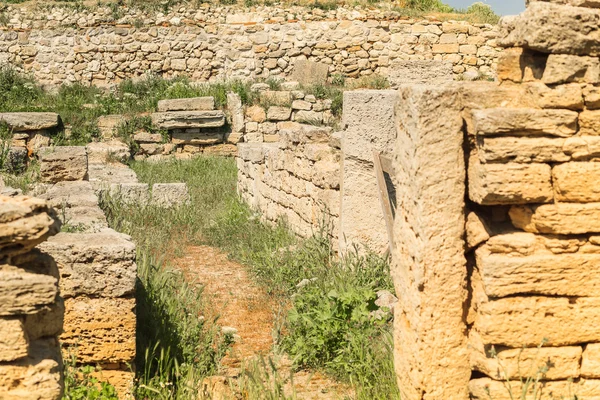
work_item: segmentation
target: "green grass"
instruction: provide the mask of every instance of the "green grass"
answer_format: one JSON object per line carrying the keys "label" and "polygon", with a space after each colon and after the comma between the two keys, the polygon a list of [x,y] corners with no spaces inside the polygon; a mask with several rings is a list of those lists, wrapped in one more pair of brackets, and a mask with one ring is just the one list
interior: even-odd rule
{"label": "green grass", "polygon": [[[111,226],[134,237],[141,253],[137,261],[143,290],[156,295],[159,287],[169,288],[156,303],[169,310],[165,315],[185,318],[176,311],[183,304],[168,299],[185,280],[171,268],[165,272],[160,268],[176,256],[181,256],[189,244],[205,243],[222,248],[233,258],[246,265],[259,284],[271,295],[290,308],[279,330],[278,346],[293,357],[298,368],[314,368],[322,370],[355,388],[358,399],[391,399],[399,397],[393,369],[389,314],[379,320],[372,315],[377,290],[392,290],[387,261],[372,254],[361,256],[353,254],[343,259],[335,257],[329,240],[324,233],[317,231],[311,239],[300,240],[290,232],[284,222],[274,226],[264,225],[257,214],[240,201],[235,192],[236,169],[233,160],[215,157],[200,157],[186,161],[173,161],[161,164],[135,162],[131,164],[141,181],[150,183],[186,181],[190,190],[191,203],[174,210],[155,210],[151,207],[122,208],[118,205],[108,206]],[[267,385],[270,395],[262,398],[277,398],[283,384],[291,378],[280,376],[267,359],[249,366],[239,389],[260,391],[261,385]],[[170,327],[172,319],[163,320],[160,314],[145,312],[152,306],[143,302],[154,297],[141,293],[140,327],[152,331],[158,328],[144,325],[148,318],[160,327],[155,336],[141,341],[138,351],[141,355],[157,343],[165,343],[167,333],[178,329]],[[183,296],[185,308],[199,310],[192,303],[202,304],[201,290],[197,289],[198,298],[188,293]],[[181,347],[192,348],[186,334],[179,334],[167,348]],[[170,373],[154,373],[154,380],[142,376],[142,382],[152,381],[154,387]],[[221,353],[214,353],[201,365],[214,365]],[[138,367],[141,372],[150,362],[139,359]],[[197,368],[196,376],[201,376],[211,371]],[[307,285],[298,288],[299,283],[309,281]],[[174,359],[186,358],[181,354]],[[157,365],[151,371],[160,370]],[[149,353],[148,360],[155,358]]]}

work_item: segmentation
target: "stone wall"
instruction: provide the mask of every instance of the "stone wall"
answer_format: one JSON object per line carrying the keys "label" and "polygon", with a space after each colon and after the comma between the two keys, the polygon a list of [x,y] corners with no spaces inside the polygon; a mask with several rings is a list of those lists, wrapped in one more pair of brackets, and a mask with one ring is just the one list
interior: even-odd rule
{"label": "stone wall", "polygon": [[596,398],[600,392],[598,357],[600,302],[595,282],[598,278],[598,207],[596,138],[600,129],[597,96],[599,45],[592,32],[598,32],[599,8],[573,7],[562,2],[530,2],[527,10],[508,27],[508,36],[501,42],[508,47],[501,56],[498,68],[500,84],[451,84],[434,87],[415,85],[401,87],[396,116],[398,137],[394,148],[398,199],[392,271],[399,302],[395,310],[395,365],[404,399],[508,399],[526,396],[546,398]]}
{"label": "stone wall", "polygon": [[[294,63],[306,60],[322,63],[330,74],[358,77],[375,73],[391,77],[396,64],[404,71],[407,61],[434,61],[448,63],[448,74],[473,79],[479,76],[494,76],[498,52],[497,43],[498,27],[463,22],[407,19],[395,13],[374,9],[339,9],[327,12],[318,9],[263,7],[244,9],[211,6],[198,9],[181,8],[166,15],[159,12],[143,12],[122,8],[116,11],[107,7],[81,11],[57,7],[41,10],[29,10],[10,5],[4,12],[9,18],[6,29],[0,31],[0,62],[32,73],[42,83],[52,85],[76,81],[104,86],[151,72],[167,76],[186,75],[197,81],[252,77],[292,77]],[[417,76],[431,77],[433,64],[425,68],[419,63]]]}
{"label": "stone wall", "polygon": [[58,337],[62,330],[64,308],[63,301],[59,294],[59,276],[56,264],[50,255],[34,247],[57,233],[60,228],[60,223],[54,211],[42,200],[24,196],[8,197],[0,196],[0,305],[0,388],[0,398],[20,399],[31,398],[49,400],[61,399],[63,390],[62,371],[63,367]]}

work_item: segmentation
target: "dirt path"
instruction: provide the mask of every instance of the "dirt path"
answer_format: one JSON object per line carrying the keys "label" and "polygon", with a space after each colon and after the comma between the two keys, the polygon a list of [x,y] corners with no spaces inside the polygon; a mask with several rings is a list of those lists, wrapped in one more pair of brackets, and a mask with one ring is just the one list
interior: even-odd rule
{"label": "dirt path", "polygon": [[[228,259],[226,255],[217,249],[207,246],[195,246],[189,248],[185,256],[176,260],[176,264],[185,274],[189,281],[204,284],[203,298],[209,301],[212,314],[206,317],[219,316],[218,322],[220,326],[235,329],[235,341],[230,352],[222,361],[220,376],[211,378],[212,391],[220,393],[212,396],[216,399],[229,397],[221,393],[228,391],[222,383],[229,382],[235,386],[235,381],[239,376],[244,365],[261,356],[272,357],[277,361],[277,370],[280,376],[289,377],[291,364],[287,358],[272,353],[274,324],[279,323],[282,310],[282,306],[264,293],[249,277],[245,267]],[[323,399],[340,399],[351,398],[349,389],[318,373],[300,371],[293,374],[295,396],[301,400]],[[286,392],[292,393],[291,385],[287,386]]]}

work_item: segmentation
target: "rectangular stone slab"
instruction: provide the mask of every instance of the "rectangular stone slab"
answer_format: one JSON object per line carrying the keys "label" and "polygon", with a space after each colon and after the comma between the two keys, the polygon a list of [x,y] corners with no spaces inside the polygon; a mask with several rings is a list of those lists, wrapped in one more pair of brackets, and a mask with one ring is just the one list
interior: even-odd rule
{"label": "rectangular stone slab", "polygon": [[83,146],[58,146],[54,147],[44,147],[39,149],[40,173],[43,181],[53,183],[64,181],[79,181],[86,180],[87,174],[88,162],[86,148]]}
{"label": "rectangular stone slab", "polygon": [[57,113],[47,112],[9,112],[7,113],[0,113],[0,121],[4,122],[15,132],[17,132],[50,129],[58,126],[60,122],[60,118]]}
{"label": "rectangular stone slab", "polygon": [[182,132],[184,133],[172,133],[172,144],[206,145],[210,145],[223,142],[225,136],[221,133],[210,133],[206,132],[192,133]]}
{"label": "rectangular stone slab", "polygon": [[569,137],[576,133],[578,113],[570,110],[558,110],[552,109],[548,110],[529,108],[490,108],[479,110],[472,110],[466,114],[467,129],[470,134],[483,135],[497,135],[506,134],[523,136],[532,135],[545,135],[561,137]]}
{"label": "rectangular stone slab", "polygon": [[554,166],[552,170],[554,190],[556,200],[562,202],[574,202],[581,203],[600,202],[600,187],[598,184],[600,181],[600,163],[594,162],[575,162],[561,164]]}
{"label": "rectangular stone slab", "polygon": [[506,37],[500,41],[500,45],[507,47],[523,47],[545,53],[585,55],[595,56],[600,55],[600,10],[596,9],[540,2],[533,2],[514,22],[513,28]]}
{"label": "rectangular stone slab", "polygon": [[542,203],[552,202],[553,192],[551,181],[551,169],[549,165],[536,163],[528,164],[511,163],[503,164],[483,164],[477,159],[477,155],[472,154],[469,160],[468,174],[469,188],[469,198],[478,204],[487,205]]}
{"label": "rectangular stone slab", "polygon": [[160,112],[151,114],[153,124],[163,129],[205,128],[220,127],[225,125],[225,116],[222,110],[216,110],[212,111],[182,111]]}
{"label": "rectangular stone slab", "polygon": [[510,162],[521,163],[535,163],[564,162],[569,161],[571,157],[562,151],[566,139],[560,138],[528,137],[482,137],[477,137],[477,154],[482,162],[501,162],[506,163]]}
{"label": "rectangular stone slab", "polygon": [[136,322],[135,309],[135,298],[91,298],[80,297],[65,299],[65,312],[64,331],[60,338],[61,342],[65,348],[73,347],[74,352],[76,349],[77,361],[83,363],[122,363],[134,361],[135,353]]}
{"label": "rectangular stone slab", "polygon": [[29,341],[21,318],[0,318],[0,362],[12,361],[27,356],[29,347]]}
{"label": "rectangular stone slab", "polygon": [[545,204],[537,206],[515,206],[511,207],[509,214],[511,221],[514,226],[527,232],[555,234],[573,234],[596,233],[600,232],[600,203],[558,203],[554,204]]}
{"label": "rectangular stone slab", "polygon": [[575,298],[531,296],[523,297],[517,296],[485,301],[478,294],[477,313],[473,327],[479,332],[484,342],[518,348],[522,346],[534,347],[539,345],[546,339],[548,346],[566,346],[598,340],[598,327],[600,323],[600,297],[587,297]]}
{"label": "rectangular stone slab", "polygon": [[476,260],[484,285],[486,294],[491,297],[501,297],[518,294],[533,294],[575,296],[594,296],[600,294],[600,277],[598,273],[600,266],[600,254],[573,253],[555,254],[549,251],[538,251],[530,255],[520,257],[512,255],[500,254],[490,254],[489,249],[485,245],[476,250]]}
{"label": "rectangular stone slab", "polygon": [[[540,392],[542,395],[542,399],[572,399],[573,394],[577,394],[577,399],[594,400],[600,400],[600,380],[594,380],[582,379],[575,382],[564,380],[558,381],[542,382],[537,385],[530,384],[530,388],[527,392],[527,400],[534,400],[534,390],[538,389],[535,398],[539,400]],[[517,380],[511,381],[510,388],[510,392],[507,388],[508,383],[501,381],[495,381],[488,378],[480,378],[469,381],[469,390],[473,400],[511,400],[520,399],[524,384]]]}
{"label": "rectangular stone slab", "polygon": [[590,343],[585,346],[582,359],[581,366],[581,376],[588,378],[600,378],[600,343]]}
{"label": "rectangular stone slab", "polygon": [[0,305],[0,316],[7,316],[34,313],[46,306],[53,304],[58,293],[58,284],[57,279],[52,276],[28,272],[20,268],[4,264],[0,266]]}
{"label": "rectangular stone slab", "polygon": [[174,111],[191,111],[214,110],[215,104],[214,97],[210,96],[204,97],[187,98],[177,99],[170,99],[162,100],[158,101],[157,111],[161,112]]}
{"label": "rectangular stone slab", "polygon": [[60,281],[61,295],[66,298],[82,295],[93,297],[122,297],[133,293],[135,289],[136,271],[135,257],[136,257],[135,245],[128,236],[110,229],[106,229],[97,233],[72,233],[62,232],[40,245],[40,249],[51,255],[57,263],[61,277]]}

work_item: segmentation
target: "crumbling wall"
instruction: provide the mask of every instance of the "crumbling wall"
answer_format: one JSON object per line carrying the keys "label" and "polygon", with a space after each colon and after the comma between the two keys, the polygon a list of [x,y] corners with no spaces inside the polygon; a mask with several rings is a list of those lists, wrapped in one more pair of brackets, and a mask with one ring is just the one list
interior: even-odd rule
{"label": "crumbling wall", "polygon": [[62,332],[64,307],[58,285],[59,276],[56,264],[48,254],[34,247],[59,231],[60,223],[53,210],[42,200],[24,196],[10,197],[0,196],[0,398],[53,400],[62,398],[63,384],[62,371],[63,367],[58,336]]}
{"label": "crumbling wall", "polygon": [[[44,10],[31,10],[11,5],[4,11],[8,17],[7,30],[0,30],[0,61],[31,73],[42,83],[52,85],[75,81],[105,86],[142,75],[149,71],[168,77],[184,74],[199,82],[211,79],[286,77],[301,81],[313,79],[316,75],[339,74],[354,78],[375,73],[387,76],[397,62],[426,60],[437,61],[445,74],[473,79],[479,76],[493,76],[497,60],[497,26],[463,22],[405,19],[396,13],[377,10],[342,7],[326,12],[316,8],[294,7],[261,7],[252,10],[235,7],[210,6],[201,8],[175,7],[169,14],[100,6],[92,10],[78,10],[56,7]],[[299,76],[294,76],[293,68],[296,62],[306,60],[321,63],[318,70],[300,68]],[[432,76],[428,68],[422,74]]]}

